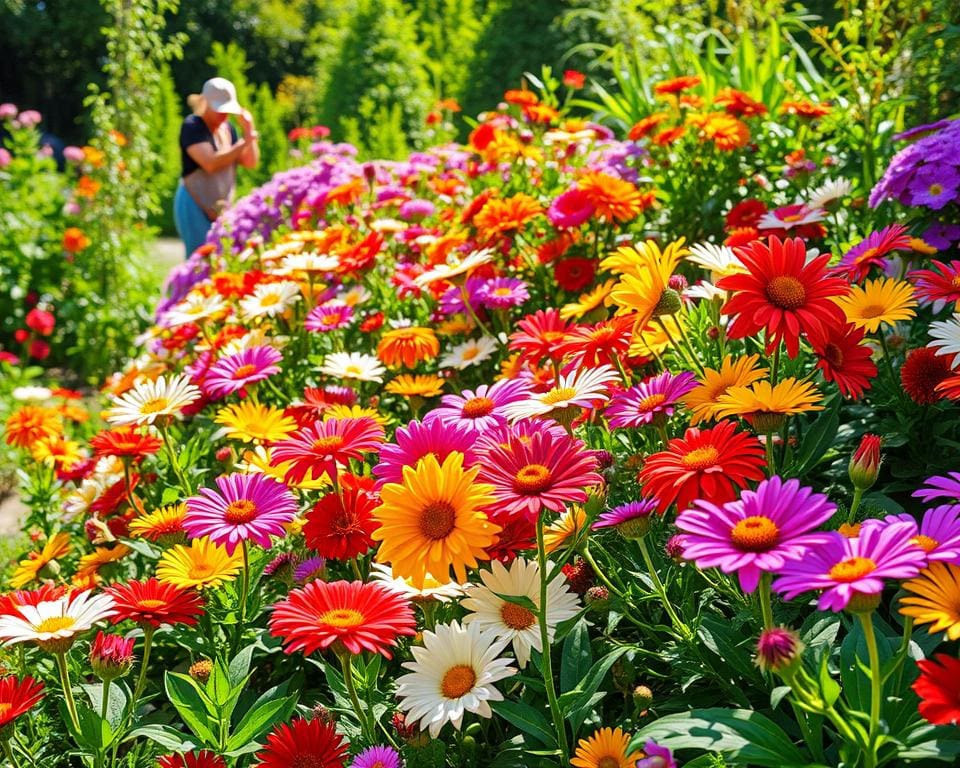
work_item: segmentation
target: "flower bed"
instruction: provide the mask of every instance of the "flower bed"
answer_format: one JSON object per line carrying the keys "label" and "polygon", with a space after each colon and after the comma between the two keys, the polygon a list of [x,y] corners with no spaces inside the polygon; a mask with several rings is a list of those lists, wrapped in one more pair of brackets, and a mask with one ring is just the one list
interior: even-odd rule
{"label": "flower bed", "polygon": [[[22,450],[34,548],[12,572],[0,622],[8,646],[5,723],[34,707],[4,742],[11,760],[49,765],[70,749],[96,765],[230,766],[564,765],[591,768],[720,764],[762,766],[907,764],[951,759],[959,751],[956,650],[939,642],[959,638],[960,476],[951,472],[957,320],[943,319],[959,298],[950,250],[955,239],[957,122],[939,124],[897,156],[874,195],[886,218],[861,205],[868,190],[822,172],[844,158],[818,124],[828,106],[791,101],[775,116],[748,95],[724,90],[705,108],[694,77],[658,85],[664,106],[620,139],[598,124],[565,118],[549,95],[515,90],[477,125],[467,145],[438,147],[399,163],[356,163],[349,147],[318,142],[311,165],[280,175],[227,212],[207,244],[173,275],[140,355],[106,383],[103,423],[39,396],[6,420],[6,442]],[[686,243],[683,176],[698,165],[720,187],[695,223],[702,242]]]}

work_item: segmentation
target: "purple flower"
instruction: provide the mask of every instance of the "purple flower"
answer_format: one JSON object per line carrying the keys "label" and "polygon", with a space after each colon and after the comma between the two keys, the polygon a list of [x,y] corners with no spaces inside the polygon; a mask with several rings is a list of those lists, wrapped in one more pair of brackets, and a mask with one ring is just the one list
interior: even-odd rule
{"label": "purple flower", "polygon": [[951,247],[952,244],[960,239],[960,225],[951,224],[937,221],[923,233],[923,240],[931,246],[940,250],[945,250]]}
{"label": "purple flower", "polygon": [[325,572],[326,562],[323,557],[317,556],[308,559],[297,565],[294,575],[294,580],[300,584],[304,584],[322,577]]}
{"label": "purple flower", "polygon": [[667,418],[673,415],[675,406],[679,400],[697,386],[696,378],[691,372],[685,372],[675,375],[668,371],[661,374],[651,377],[615,396],[606,410],[605,414],[611,427],[638,427],[650,424],[658,417]]}
{"label": "purple flower", "polygon": [[756,662],[762,670],[775,672],[789,666],[799,657],[804,647],[797,633],[784,627],[770,627],[762,631],[758,640]]}
{"label": "purple flower", "polygon": [[501,277],[485,281],[477,290],[476,296],[484,307],[494,310],[500,310],[521,305],[530,297],[524,281],[514,278]]}
{"label": "purple flower", "polygon": [[900,522],[910,524],[912,532],[910,536],[911,540],[925,551],[928,561],[942,561],[960,564],[960,505],[952,504],[945,504],[926,510],[919,524],[909,513],[887,516],[882,520],[870,519],[863,522],[862,526],[887,525]]}
{"label": "purple flower", "polygon": [[422,458],[428,455],[434,455],[441,464],[452,452],[457,451],[464,455],[463,465],[468,467],[476,463],[477,458],[472,447],[477,434],[471,425],[464,423],[447,423],[440,419],[434,419],[425,423],[414,421],[397,429],[392,444],[384,444],[381,448],[378,462],[373,469],[378,488],[387,483],[401,483],[403,478],[402,471],[405,466],[413,467]]}
{"label": "purple flower", "polygon": [[863,610],[878,600],[884,586],[884,579],[907,579],[916,576],[926,561],[925,552],[910,539],[915,528],[907,523],[897,522],[892,524],[862,526],[858,538],[848,538],[836,532],[830,532],[826,541],[808,548],[801,559],[788,561],[781,570],[780,575],[773,583],[773,589],[789,600],[801,594],[815,590],[823,590],[818,602],[818,609],[838,612],[850,606],[852,610]]}
{"label": "purple flower", "polygon": [[925,487],[919,489],[911,495],[927,503],[935,499],[947,499],[953,502],[960,502],[960,472],[951,472],[946,476],[931,476],[925,482]]}
{"label": "purple flower", "polygon": [[953,166],[941,165],[925,165],[918,170],[914,176],[909,187],[914,205],[923,205],[934,210],[939,210],[956,199],[958,187],[960,187],[960,175]]}
{"label": "purple flower", "polygon": [[352,307],[340,301],[330,301],[313,308],[307,316],[305,323],[306,330],[314,332],[327,332],[345,327],[353,321],[354,311]]}
{"label": "purple flower", "polygon": [[401,765],[399,753],[393,748],[389,746],[377,745],[366,749],[357,754],[351,764],[350,768],[400,768]]}
{"label": "purple flower", "polygon": [[655,742],[648,740],[645,744],[643,750],[646,756],[640,759],[636,763],[636,768],[677,768],[677,764],[673,757],[671,750],[665,747],[656,744]]}
{"label": "purple flower", "polygon": [[547,217],[553,225],[559,228],[570,228],[579,226],[591,218],[595,211],[595,207],[588,197],[579,188],[573,187],[555,198],[549,207],[547,213]]}
{"label": "purple flower", "polygon": [[756,489],[743,491],[739,499],[719,506],[701,499],[678,516],[675,526],[685,533],[683,558],[695,561],[699,568],[719,567],[724,573],[737,573],[741,588],[748,593],[755,591],[762,572],[774,573],[782,570],[787,562],[809,555],[810,549],[829,541],[830,533],[810,533],[834,514],[837,508],[823,495],[814,493],[809,487],[801,487],[796,479],[784,481],[777,475],[759,483]]}
{"label": "purple flower", "polygon": [[479,290],[486,280],[482,278],[467,278],[463,288],[452,286],[441,295],[438,308],[441,313],[448,316],[468,312],[464,299],[464,290],[470,305],[475,312],[481,308]]}
{"label": "purple flower", "polygon": [[901,135],[911,137],[922,133],[926,135],[902,149],[891,160],[883,176],[870,192],[869,205],[876,208],[883,200],[895,199],[906,205],[927,207],[937,210],[942,208],[957,197],[958,184],[956,166],[960,164],[960,121],[949,120],[920,127]]}
{"label": "purple flower", "polygon": [[82,162],[85,156],[82,148],[71,145],[64,148],[63,153],[64,159],[69,162],[76,163]]}
{"label": "purple flower", "polygon": [[505,425],[507,420],[503,413],[504,406],[525,399],[529,395],[530,385],[526,382],[514,379],[504,379],[492,385],[480,385],[475,391],[465,390],[458,395],[444,395],[441,399],[441,405],[426,414],[423,421],[428,422],[439,419],[448,424],[465,424],[480,432],[498,425]]}
{"label": "purple flower", "polygon": [[255,346],[227,356],[219,360],[211,366],[203,383],[204,392],[210,397],[217,398],[224,397],[249,385],[267,378],[280,370],[278,364],[282,358],[281,352],[267,346]]}
{"label": "purple flower", "polygon": [[418,199],[413,199],[402,204],[399,210],[399,218],[409,221],[420,221],[434,214],[436,209],[435,205],[428,200]]}
{"label": "purple flower", "polygon": [[893,136],[894,141],[902,141],[924,136],[936,132],[945,127],[949,126],[952,121],[948,119],[942,119],[934,123],[917,126]]}

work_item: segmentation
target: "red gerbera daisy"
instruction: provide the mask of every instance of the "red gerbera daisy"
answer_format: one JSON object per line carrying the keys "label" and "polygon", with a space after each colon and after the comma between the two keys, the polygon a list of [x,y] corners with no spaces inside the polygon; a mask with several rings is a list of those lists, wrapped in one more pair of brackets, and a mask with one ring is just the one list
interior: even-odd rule
{"label": "red gerbera daisy", "polygon": [[919,714],[926,720],[935,725],[953,725],[960,722],[960,660],[944,653],[939,653],[933,657],[916,662],[922,673],[913,684],[912,688],[921,700],[918,707]]}
{"label": "red gerbera daisy", "polygon": [[733,248],[749,245],[759,238],[759,230],[755,227],[738,227],[728,230],[728,235],[723,244]]}
{"label": "red gerbera daisy", "polygon": [[226,763],[224,759],[213,752],[206,750],[202,750],[198,752],[192,752],[184,754],[174,754],[162,756],[158,758],[158,768],[226,768]]}
{"label": "red gerbera daisy", "polygon": [[592,283],[596,273],[597,263],[595,259],[580,257],[569,257],[556,262],[554,269],[554,275],[557,285],[564,290],[570,292],[576,292],[581,290]]}
{"label": "red gerbera daisy", "polygon": [[602,482],[594,455],[586,450],[583,443],[558,430],[544,429],[528,435],[513,435],[504,443],[490,449],[482,460],[478,481],[492,484],[495,501],[491,506],[491,512],[511,516],[522,515],[534,519],[543,507],[555,512],[562,512],[568,503],[587,501],[586,489]]}
{"label": "red gerbera daisy", "polygon": [[163,624],[176,624],[195,625],[199,616],[203,614],[203,599],[193,590],[180,589],[170,584],[160,582],[154,577],[144,582],[132,580],[124,584],[114,584],[106,590],[114,599],[116,612],[111,619],[114,624],[129,618],[142,626],[148,625],[156,628]]}
{"label": "red gerbera daisy", "polygon": [[276,443],[271,450],[271,460],[276,466],[289,460],[293,462],[285,477],[287,483],[301,483],[309,472],[311,479],[318,479],[325,473],[332,481],[336,481],[338,465],[347,464],[350,458],[361,459],[364,453],[376,450],[385,438],[384,428],[370,417],[340,419],[334,418],[308,425],[285,440]]}
{"label": "red gerbera daisy", "polygon": [[913,281],[916,289],[916,295],[922,303],[942,301],[955,303],[960,301],[960,261],[954,260],[948,264],[935,260],[931,260],[934,269],[922,270],[915,270],[908,273],[908,278]]}
{"label": "red gerbera daisy", "polygon": [[821,332],[825,326],[845,324],[844,311],[831,299],[848,291],[846,280],[828,276],[826,266],[831,256],[828,252],[807,263],[805,242],[798,238],[782,241],[776,237],[771,237],[768,244],[758,241],[736,249],[737,254],[749,273],[729,275],[718,280],[717,287],[734,293],[721,310],[724,314],[736,316],[727,331],[729,338],[735,339],[753,336],[761,330],[766,331],[766,352],[771,353],[782,340],[785,344],[788,356],[794,359],[799,351],[799,335]]}
{"label": "red gerbera daisy", "polygon": [[371,513],[379,504],[378,497],[372,492],[372,481],[345,474],[340,479],[341,493],[330,493],[321,498],[307,515],[303,531],[307,545],[324,558],[346,560],[367,552],[374,545],[371,536],[377,525]]}
{"label": "red gerbera daisy", "polygon": [[0,596],[0,615],[22,616],[17,607],[26,605],[35,606],[42,602],[53,602],[67,593],[67,587],[62,585],[56,586],[49,584],[45,584],[35,590],[18,590]]}
{"label": "red gerbera daisy", "polygon": [[556,347],[556,354],[560,357],[569,356],[571,364],[577,367],[597,367],[604,364],[613,364],[614,358],[625,359],[629,350],[633,334],[634,320],[629,316],[621,316],[589,326],[578,326],[568,333],[565,340]]}
{"label": "red gerbera daisy", "polygon": [[561,319],[559,309],[551,308],[527,316],[517,323],[518,330],[511,335],[509,341],[509,350],[520,352],[521,360],[534,366],[545,357],[557,361],[563,356],[558,353],[558,347],[572,326]]}
{"label": "red gerbera daisy", "polygon": [[0,679],[0,728],[3,728],[33,707],[43,696],[44,685],[29,676],[20,679],[11,676]]}
{"label": "red gerbera daisy", "polygon": [[137,429],[133,427],[123,427],[113,430],[104,430],[89,440],[94,451],[94,455],[98,457],[110,455],[121,457],[131,457],[135,460],[140,460],[146,456],[157,453],[162,445],[162,440],[147,434],[143,434]]}
{"label": "red gerbera daisy", "polygon": [[719,505],[736,498],[738,491],[746,487],[748,481],[758,481],[764,478],[765,457],[763,447],[755,436],[737,431],[734,422],[725,421],[708,430],[689,428],[683,437],[670,440],[667,450],[654,454],[647,458],[637,478],[643,484],[644,494],[656,497],[659,512],[663,513],[674,501],[680,511],[687,508],[698,498],[709,499],[711,503]]}
{"label": "red gerbera daisy", "polygon": [[411,605],[407,598],[379,583],[313,581],[302,588],[291,591],[287,598],[274,605],[269,624],[272,635],[283,638],[286,654],[301,651],[306,654],[326,649],[335,644],[354,654],[369,651],[391,658],[390,647],[394,645],[399,635],[415,635],[416,623]]}
{"label": "red gerbera daisy", "polygon": [[290,768],[294,766],[308,766],[312,768],[343,768],[349,745],[336,731],[334,722],[325,722],[319,718],[308,720],[299,717],[288,724],[282,724],[274,728],[267,738],[267,743],[263,750],[257,753],[258,768]]}
{"label": "red gerbera daisy", "polygon": [[817,368],[821,370],[825,380],[835,382],[843,396],[859,399],[865,390],[870,388],[870,380],[877,375],[877,369],[871,358],[873,352],[862,343],[864,338],[864,330],[852,324],[847,324],[843,327],[835,326],[826,327],[824,334],[813,334],[808,338],[818,358]]}
{"label": "red gerbera daisy", "polygon": [[751,198],[742,201],[734,206],[725,216],[725,227],[728,231],[746,227],[756,228],[760,220],[768,210],[766,205],[760,200]]}
{"label": "red gerbera daisy", "polygon": [[901,382],[904,390],[913,401],[921,405],[929,405],[942,398],[943,394],[938,389],[939,385],[950,377],[951,372],[950,363],[950,357],[937,354],[937,350],[927,347],[920,347],[910,352],[900,370]]}

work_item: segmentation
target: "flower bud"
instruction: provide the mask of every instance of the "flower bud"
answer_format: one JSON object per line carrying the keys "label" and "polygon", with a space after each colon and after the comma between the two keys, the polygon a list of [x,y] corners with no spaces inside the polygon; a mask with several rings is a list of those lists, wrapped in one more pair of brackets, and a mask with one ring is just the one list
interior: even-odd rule
{"label": "flower bud", "polygon": [[588,588],[584,597],[585,604],[591,609],[600,611],[606,608],[610,602],[610,592],[605,586],[599,585]]}
{"label": "flower bud", "polygon": [[132,666],[134,659],[133,651],[134,645],[134,639],[126,639],[117,635],[109,635],[99,631],[91,645],[90,654],[90,662],[95,675],[103,681],[107,682],[126,675]]}
{"label": "flower bud", "polygon": [[336,721],[336,715],[323,705],[318,703],[312,709],[312,718],[316,719],[325,724],[334,724]]}
{"label": "flower bud", "polygon": [[668,557],[678,563],[683,562],[684,542],[685,538],[683,534],[675,534],[668,539],[665,545],[665,551]]}
{"label": "flower bud", "polygon": [[653,311],[653,316],[657,317],[676,314],[682,307],[682,299],[679,293],[672,288],[666,288],[663,292],[658,302]]}
{"label": "flower bud", "polygon": [[190,677],[201,684],[205,685],[213,671],[213,664],[211,660],[207,659],[202,659],[193,663],[190,667],[188,671]]}
{"label": "flower bud", "polygon": [[640,684],[633,688],[632,697],[637,710],[642,711],[647,710],[653,702],[654,698],[652,690],[648,686]]}
{"label": "flower bud", "polygon": [[850,479],[856,489],[863,491],[873,486],[877,479],[882,459],[880,452],[882,437],[871,434],[864,434],[858,447],[851,458],[848,469]]}
{"label": "flower bud", "polygon": [[778,672],[791,666],[798,661],[803,650],[804,646],[796,632],[784,627],[773,627],[762,631],[757,644],[756,664],[764,671]]}

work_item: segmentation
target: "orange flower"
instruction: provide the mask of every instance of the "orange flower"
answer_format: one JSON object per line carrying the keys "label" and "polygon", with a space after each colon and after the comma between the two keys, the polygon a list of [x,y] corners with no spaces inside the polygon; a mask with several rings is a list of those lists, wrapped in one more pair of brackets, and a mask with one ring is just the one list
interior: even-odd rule
{"label": "orange flower", "polygon": [[524,116],[531,122],[548,124],[559,118],[559,112],[554,108],[544,104],[527,105],[523,109]]}
{"label": "orange flower", "polygon": [[439,353],[439,341],[432,329],[424,327],[406,327],[387,331],[380,340],[377,349],[377,355],[384,364],[394,366],[402,364],[409,368],[413,368],[419,362],[435,358]]}
{"label": "orange flower", "polygon": [[473,223],[484,237],[492,237],[499,233],[520,229],[528,222],[543,212],[542,206],[536,199],[524,193],[520,193],[509,198],[489,200],[474,218]]}
{"label": "orange flower", "polygon": [[68,227],[63,234],[62,245],[63,249],[68,252],[74,254],[79,252],[85,249],[89,246],[91,241],[86,236],[82,230],[76,227]]}
{"label": "orange flower", "polygon": [[365,182],[361,177],[332,188],[328,193],[326,197],[326,201],[328,205],[338,203],[345,206],[350,205],[357,201],[364,194]]}
{"label": "orange flower", "polygon": [[816,103],[806,100],[788,101],[783,102],[780,108],[780,114],[785,115],[793,115],[805,118],[812,119],[825,116],[830,113],[831,108],[828,104],[820,103]]}
{"label": "orange flower", "polygon": [[520,106],[530,106],[539,103],[539,99],[536,94],[530,91],[524,89],[522,90],[509,90],[504,93],[504,100],[508,103]]}
{"label": "orange flower", "polygon": [[673,128],[667,129],[656,134],[652,139],[652,143],[662,146],[667,146],[672,144],[684,134],[686,129],[685,126],[681,125]]}
{"label": "orange flower", "polygon": [[84,162],[95,168],[102,167],[104,160],[104,154],[100,150],[88,145],[82,148],[84,155]]}
{"label": "orange flower", "polygon": [[730,88],[721,88],[714,99],[713,103],[724,108],[728,113],[738,117],[762,115],[767,112],[766,106],[762,103],[755,100],[745,92]]}
{"label": "orange flower", "polygon": [[93,199],[96,195],[100,187],[100,183],[86,175],[82,175],[77,182],[76,193],[77,195],[89,199]]}
{"label": "orange flower", "polygon": [[595,171],[586,173],[578,179],[577,185],[594,206],[599,216],[609,221],[625,222],[634,218],[643,210],[644,202],[640,193],[634,185],[629,182],[604,173]]}
{"label": "orange flower", "polygon": [[653,87],[656,94],[675,94],[693,87],[701,83],[701,78],[698,76],[682,76],[660,82]]}
{"label": "orange flower", "polygon": [[10,415],[6,422],[6,443],[21,448],[29,448],[35,443],[45,438],[53,438],[59,436],[62,431],[62,424],[60,415],[52,409],[35,406],[24,406]]}
{"label": "orange flower", "polygon": [[115,130],[110,130],[109,135],[110,137],[116,145],[122,147],[126,146],[128,142],[127,138],[124,134],[119,131]]}
{"label": "orange flower", "polygon": [[661,112],[656,112],[638,121],[630,130],[628,134],[629,139],[635,141],[646,136],[668,117],[667,113]]}
{"label": "orange flower", "polygon": [[448,111],[456,113],[461,111],[461,107],[455,99],[449,98],[438,100],[435,106],[435,109]]}
{"label": "orange flower", "polygon": [[700,139],[706,141],[713,141],[716,147],[722,151],[730,151],[741,148],[746,145],[750,137],[750,133],[747,125],[732,115],[724,112],[713,112],[704,114],[692,114],[688,116],[687,122],[699,131]]}

